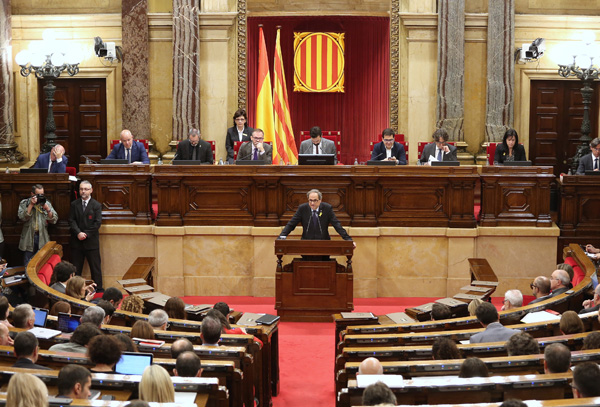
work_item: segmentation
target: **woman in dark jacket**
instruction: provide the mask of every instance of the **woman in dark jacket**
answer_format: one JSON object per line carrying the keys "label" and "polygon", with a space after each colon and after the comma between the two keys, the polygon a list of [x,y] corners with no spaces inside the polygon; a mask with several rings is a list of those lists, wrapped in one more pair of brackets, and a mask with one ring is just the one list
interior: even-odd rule
{"label": "woman in dark jacket", "polygon": [[226,138],[227,160],[231,165],[234,160],[234,142],[239,141],[244,142],[249,141],[253,131],[253,129],[247,126],[247,115],[245,110],[239,109],[233,114],[233,127],[228,128]]}
{"label": "woman in dark jacket", "polygon": [[494,164],[501,164],[507,161],[526,161],[526,155],[525,150],[523,146],[519,144],[518,139],[518,134],[514,129],[510,129],[505,132],[502,143],[497,145],[496,152],[495,150]]}

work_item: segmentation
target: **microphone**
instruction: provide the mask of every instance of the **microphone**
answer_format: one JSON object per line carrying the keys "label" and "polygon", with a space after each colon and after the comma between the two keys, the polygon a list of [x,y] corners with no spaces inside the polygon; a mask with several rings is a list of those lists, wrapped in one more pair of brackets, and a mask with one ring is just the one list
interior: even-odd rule
{"label": "microphone", "polygon": [[[245,160],[254,155],[253,154],[252,150],[251,149],[251,152],[245,156],[241,158],[237,158],[236,161],[240,160],[241,161]],[[258,155],[260,156],[260,152]]]}
{"label": "microphone", "polygon": [[384,154],[386,154],[386,151],[385,151],[381,153],[376,156],[377,157],[371,158],[372,161],[376,160],[381,156]]}
{"label": "microphone", "polygon": [[93,160],[86,155],[81,155],[82,158],[83,156],[86,160],[85,164],[99,164],[99,163]]}
{"label": "microphone", "polygon": [[175,161],[178,156],[179,152],[179,150],[178,148],[173,158],[168,164],[172,164],[173,162],[174,161]]}

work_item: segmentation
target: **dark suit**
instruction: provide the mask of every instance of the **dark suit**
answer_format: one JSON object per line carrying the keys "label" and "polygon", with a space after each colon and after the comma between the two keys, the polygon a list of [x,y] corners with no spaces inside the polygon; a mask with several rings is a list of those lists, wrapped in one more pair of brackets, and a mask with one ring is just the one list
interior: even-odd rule
{"label": "dark suit", "polygon": [[[213,158],[212,149],[210,143],[200,139],[198,144],[196,147],[196,159],[202,163],[213,163]],[[189,140],[182,140],[178,145],[176,154],[174,160],[192,160],[193,148]]]}
{"label": "dark suit", "polygon": [[59,282],[56,282],[49,287],[64,294],[66,289],[65,285]]}
{"label": "dark suit", "polygon": [[528,305],[534,304],[548,299],[552,297],[551,296],[549,293],[548,295],[537,298],[531,301]]}
{"label": "dark suit", "polygon": [[[250,141],[241,145],[239,151],[238,149],[237,161],[244,161],[253,160],[253,153],[252,149],[253,143]],[[272,146],[266,143],[262,143],[265,151],[261,156],[259,153],[259,160],[264,160],[265,164],[272,164]]]}
{"label": "dark suit", "polygon": [[600,310],[600,304],[599,304],[589,308],[585,308],[579,311],[579,314],[583,314],[593,312]]}
{"label": "dark suit", "polygon": [[[99,242],[99,231],[102,221],[102,205],[91,197],[84,213],[83,208],[82,199],[80,198],[71,203],[69,218],[69,224],[71,235],[70,241],[71,253],[71,261],[77,270],[77,275],[81,275],[85,259],[87,259],[89,264],[92,278],[97,285],[97,289],[102,289],[102,281],[101,260]],[[77,236],[80,232],[86,233],[87,238],[83,240],[79,240]]]}
{"label": "dark suit", "polygon": [[[437,143],[433,142],[426,145],[423,150],[420,160],[419,160],[422,165],[428,162],[429,157],[433,155],[437,160],[436,151],[436,144]],[[442,153],[442,161],[457,161],[457,149],[455,146],[448,144],[448,147],[450,151],[449,153]]]}
{"label": "dark suit", "polygon": [[[391,150],[392,156],[396,158],[397,164],[402,165],[406,165],[406,155],[404,146],[401,143],[395,142]],[[371,160],[385,160],[387,155],[385,145],[383,141],[374,145],[372,153]]]}
{"label": "dark suit", "polygon": [[[66,173],[66,169],[68,161],[68,159],[64,154],[61,162],[53,161],[50,167],[49,173]],[[44,154],[40,154],[32,168],[39,168],[48,169],[50,161],[50,152]]]}
{"label": "dark suit", "polygon": [[[227,160],[229,163],[233,163],[234,153],[234,142],[240,142],[238,132],[236,126],[228,128],[226,138]],[[243,131],[242,142],[250,141],[250,138],[254,129],[249,127],[245,127]]]}
{"label": "dark suit", "polygon": [[330,223],[344,240],[353,240],[341,225],[334,212],[330,204],[322,202],[318,209],[318,215],[319,223],[317,229],[311,220],[312,211],[308,203],[301,204],[292,218],[281,233],[279,237],[285,237],[294,230],[297,225],[301,222],[303,228],[302,239],[311,240],[330,240],[330,236],[328,232],[328,227]]}
{"label": "dark suit", "polygon": [[[332,141],[324,137],[321,137],[321,154],[334,154],[334,163],[337,164],[337,150],[335,142]],[[313,146],[312,139],[308,139],[301,142],[299,150],[299,154],[313,154],[314,149]]]}
{"label": "dark suit", "polygon": [[52,370],[48,367],[44,366],[33,363],[30,359],[23,357],[18,359],[17,360],[13,365],[12,367],[29,369],[50,370]]}
{"label": "dark suit", "polygon": [[[509,153],[508,148],[504,146],[505,145],[501,143],[497,145],[494,158],[494,163],[504,163]],[[514,146],[513,153],[514,161],[526,161],[526,155],[525,151],[524,146],[518,144]]]}
{"label": "dark suit", "polygon": [[564,293],[570,289],[567,287],[560,287],[562,288],[557,288],[557,289],[552,291],[550,295],[550,297],[554,297],[563,293]]}
{"label": "dark suit", "polygon": [[[594,165],[593,158],[595,158],[591,152],[590,154],[586,155],[580,159],[578,168],[576,173],[579,174],[585,174],[586,171],[593,171],[593,163]],[[599,164],[600,166],[600,162],[599,160]]]}
{"label": "dark suit", "polygon": [[[144,145],[140,142],[133,140],[131,151],[131,155],[130,162],[141,162],[144,164],[149,164],[150,162]],[[107,158],[108,159],[126,159],[125,149],[123,143],[117,143]]]}

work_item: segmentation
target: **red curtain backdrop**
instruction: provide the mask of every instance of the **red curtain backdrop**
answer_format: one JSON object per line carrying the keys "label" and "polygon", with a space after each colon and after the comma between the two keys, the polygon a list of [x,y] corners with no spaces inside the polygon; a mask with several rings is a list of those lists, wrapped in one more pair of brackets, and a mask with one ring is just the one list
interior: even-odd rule
{"label": "red curtain backdrop", "polygon": [[[255,118],[257,76],[258,32],[258,24],[263,26],[271,72],[273,72],[273,61],[277,26],[281,25],[281,46],[288,91],[293,128],[298,148],[300,143],[300,131],[307,130],[314,126],[320,126],[322,130],[340,130],[342,139],[342,162],[351,165],[356,157],[361,163],[369,159],[369,141],[378,141],[378,136],[384,128],[389,127],[389,17],[347,17],[341,16],[311,17],[248,17],[247,59],[248,63],[248,113],[249,125],[253,127]],[[293,92],[293,32],[345,32],[345,93],[315,93]]]}

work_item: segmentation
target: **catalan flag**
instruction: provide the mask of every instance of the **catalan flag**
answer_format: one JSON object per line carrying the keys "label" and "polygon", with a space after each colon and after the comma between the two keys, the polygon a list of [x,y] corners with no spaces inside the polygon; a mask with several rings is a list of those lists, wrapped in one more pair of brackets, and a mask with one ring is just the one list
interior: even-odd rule
{"label": "catalan flag", "polygon": [[272,155],[274,164],[278,153],[276,147],[273,111],[272,88],[270,78],[268,59],[266,48],[266,44],[262,27],[261,25],[259,28],[259,45],[257,94],[256,111],[256,120],[255,124],[256,128],[260,128],[264,131],[265,141],[271,142],[273,149]]}
{"label": "catalan flag", "polygon": [[298,156],[291,121],[285,76],[280,45],[280,30],[278,27],[276,39],[276,45],[274,61],[274,74],[273,105],[275,125],[275,137],[278,156],[273,155],[273,162],[278,164],[280,158],[283,163],[288,164],[297,164],[298,160]]}
{"label": "catalan flag", "polygon": [[344,92],[344,33],[306,32],[294,32],[294,91],[309,92]]}

